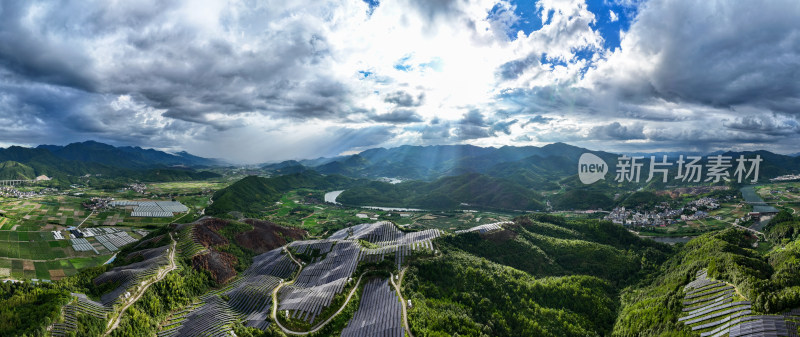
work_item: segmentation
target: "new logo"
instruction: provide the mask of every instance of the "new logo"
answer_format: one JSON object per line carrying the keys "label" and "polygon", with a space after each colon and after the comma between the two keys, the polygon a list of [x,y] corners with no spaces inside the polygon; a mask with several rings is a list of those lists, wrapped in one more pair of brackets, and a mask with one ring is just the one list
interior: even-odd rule
{"label": "new logo", "polygon": [[590,153],[583,153],[579,159],[578,168],[578,173],[580,181],[585,184],[591,184],[599,180],[602,180],[608,171],[608,165],[599,157]]}

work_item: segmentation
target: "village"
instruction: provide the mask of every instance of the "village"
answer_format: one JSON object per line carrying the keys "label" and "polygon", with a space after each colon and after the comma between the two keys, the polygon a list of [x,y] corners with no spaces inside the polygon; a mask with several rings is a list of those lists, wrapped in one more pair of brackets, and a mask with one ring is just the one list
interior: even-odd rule
{"label": "village", "polygon": [[[670,207],[669,203],[665,202],[656,205],[656,210],[651,211],[647,210],[642,211],[627,208],[623,206],[615,207],[604,219],[609,220],[617,224],[629,226],[666,226],[678,223],[684,221],[691,221],[704,219],[710,217],[708,211],[717,209],[721,206],[719,199],[710,197],[704,197],[697,200],[693,200],[682,207],[675,209]],[[714,219],[721,220],[721,216],[713,216]]]}

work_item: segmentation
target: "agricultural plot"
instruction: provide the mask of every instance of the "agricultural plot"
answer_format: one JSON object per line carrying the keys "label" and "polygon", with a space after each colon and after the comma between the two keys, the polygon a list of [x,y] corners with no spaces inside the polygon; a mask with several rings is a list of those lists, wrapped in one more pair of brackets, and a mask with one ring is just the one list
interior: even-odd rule
{"label": "agricultural plot", "polygon": [[124,266],[114,268],[96,277],[92,282],[97,286],[110,282],[119,282],[119,286],[107,293],[101,296],[101,302],[106,306],[112,306],[126,294],[128,289],[138,284],[140,280],[147,278],[154,275],[158,269],[169,264],[168,253],[169,245],[166,246],[144,250],[130,254],[126,258],[132,258],[140,255],[144,260]]}
{"label": "agricultural plot", "polygon": [[75,224],[80,223],[88,214],[81,205],[82,199],[74,197],[64,196],[54,197],[50,196],[21,200],[16,199],[0,203],[0,212],[3,216],[0,219],[1,226],[0,230],[34,231],[58,229]]}
{"label": "agricultural plot", "polygon": [[224,181],[179,181],[181,182],[147,183],[147,190],[152,193],[161,195],[165,194],[174,195],[184,195],[195,194],[222,189],[231,183]]}
{"label": "agricultural plot", "polygon": [[691,327],[692,331],[700,332],[700,337],[741,336],[788,336],[790,331],[797,332],[797,326],[792,322],[800,318],[800,309],[781,316],[775,315],[752,315],[751,302],[737,294],[734,287],[726,283],[708,278],[705,269],[697,273],[697,278],[685,286],[686,293],[683,303],[683,316],[678,320]]}
{"label": "agricultural plot", "polygon": [[404,329],[402,323],[402,305],[398,297],[395,292],[389,284],[388,279],[373,279],[365,285],[359,306],[352,319],[348,322],[347,326],[342,332],[341,337],[369,337],[373,336],[400,337],[404,337]]}

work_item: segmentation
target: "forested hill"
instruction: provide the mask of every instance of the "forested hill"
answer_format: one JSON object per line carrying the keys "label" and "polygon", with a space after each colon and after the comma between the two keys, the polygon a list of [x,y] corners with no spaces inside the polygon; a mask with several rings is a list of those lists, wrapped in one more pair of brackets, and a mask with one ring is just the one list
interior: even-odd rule
{"label": "forested hill", "polygon": [[459,176],[442,178],[433,182],[413,181],[396,184],[360,179],[354,179],[339,175],[324,175],[312,170],[305,170],[300,172],[267,178],[252,176],[244,178],[228,187],[216,192],[214,196],[214,202],[206,211],[211,215],[221,215],[233,211],[237,211],[253,215],[265,207],[273,204],[289,191],[293,189],[303,188],[329,191],[339,189],[346,189],[336,201],[349,206],[386,206],[420,208],[437,210],[464,207],[473,207],[508,210],[542,210],[541,195],[528,189],[516,185],[511,182],[478,174],[467,174]]}
{"label": "forested hill", "polygon": [[538,193],[503,179],[492,178],[485,175],[473,173],[456,176],[442,178],[433,182],[413,181],[394,184],[382,182],[373,182],[344,191],[336,200],[346,205],[367,206],[384,206],[407,207],[429,209],[455,209],[462,205],[466,207],[477,207],[510,210],[541,210],[545,207],[540,201],[543,197]]}
{"label": "forested hill", "polygon": [[481,234],[475,232],[443,237],[439,242],[442,254],[434,258],[414,261],[407,272],[405,287],[414,304],[409,313],[414,335],[429,336],[449,335],[472,336],[599,336],[611,334],[619,307],[619,292],[627,286],[651,277],[674,250],[669,246],[638,238],[621,227],[608,222],[595,220],[573,220],[545,215],[529,215],[520,217],[502,229]]}
{"label": "forested hill", "polygon": [[[558,181],[577,175],[577,166],[580,156],[585,153],[591,153],[603,159],[609,166],[608,171],[613,175],[620,154],[587,149],[563,143],[553,143],[541,147],[529,146],[481,147],[470,145],[403,146],[392,148],[380,148],[370,149],[354,155],[331,158],[321,158],[310,160],[290,161],[263,165],[264,169],[279,173],[296,172],[303,169],[311,169],[324,174],[338,174],[359,178],[373,178],[386,177],[413,180],[433,181],[444,177],[462,175],[468,173],[478,173],[511,181],[521,186],[539,191],[559,190]],[[749,159],[759,155],[763,160],[760,164],[760,177],[764,179],[791,173],[800,173],[800,157],[777,154],[766,151],[746,151],[742,152],[723,152],[713,153],[730,157],[735,169],[735,159],[742,155]],[[680,153],[661,153],[655,154],[637,153],[641,158],[643,178],[648,176],[651,155],[659,160],[666,154],[669,162],[674,164],[670,167],[673,177],[677,172],[676,162]],[[695,155],[702,157],[701,164],[706,166],[708,154],[688,153],[684,156]],[[669,182],[673,184],[682,182]]]}
{"label": "forested hill", "polygon": [[247,214],[256,214],[267,206],[279,201],[284,194],[291,190],[301,188],[330,190],[343,188],[351,186],[359,182],[357,180],[338,175],[321,175],[313,170],[267,178],[255,176],[248,176],[213,194],[213,203],[205,210],[208,215],[224,215],[235,210]]}
{"label": "forested hill", "polygon": [[[677,319],[686,313],[687,302],[682,301],[687,294],[684,286],[694,279],[699,271],[706,271],[709,278],[730,284],[736,291],[736,301],[748,301],[753,315],[778,314],[800,307],[800,240],[787,239],[766,254],[752,249],[753,238],[747,232],[736,229],[728,229],[721,232],[710,233],[692,240],[683,247],[661,267],[655,279],[625,290],[622,294],[622,308],[614,328],[614,336],[642,336],[691,335],[689,326]],[[776,226],[784,229],[792,226]],[[786,223],[794,223],[791,219]]]}
{"label": "forested hill", "polygon": [[151,149],[144,149],[137,147],[118,147],[91,141],[75,143],[65,146],[44,145],[34,148],[15,146],[0,149],[0,179],[19,180],[29,180],[41,175],[45,175],[58,181],[71,183],[76,182],[76,177],[88,175],[98,177],[117,178],[152,181],[165,181],[199,179],[205,179],[219,176],[218,174],[199,170],[208,166],[221,164],[217,160],[198,157],[184,152],[171,154]]}

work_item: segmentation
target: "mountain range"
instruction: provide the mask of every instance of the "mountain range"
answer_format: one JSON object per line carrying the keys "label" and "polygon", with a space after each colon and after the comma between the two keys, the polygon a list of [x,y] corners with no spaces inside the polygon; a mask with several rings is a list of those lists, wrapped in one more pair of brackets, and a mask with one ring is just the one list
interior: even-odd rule
{"label": "mountain range", "polygon": [[[319,158],[311,160],[289,161],[261,165],[264,169],[279,174],[294,173],[309,169],[325,174],[338,174],[358,178],[374,178],[386,177],[404,180],[417,180],[432,181],[443,177],[474,173],[484,174],[496,178],[506,179],[525,187],[541,190],[558,189],[557,181],[577,174],[578,160],[583,153],[591,153],[603,159],[609,166],[609,171],[613,175],[620,155],[603,151],[594,151],[562,143],[555,143],[539,147],[532,146],[518,147],[506,146],[498,148],[467,145],[403,146],[388,149],[384,148],[370,149],[354,155],[331,158]],[[705,155],[693,152],[684,154],[684,156],[702,156],[701,164],[708,164],[708,155],[730,156],[735,170],[736,160],[741,154],[750,159],[759,154],[763,160],[760,164],[759,177],[770,178],[781,175],[800,172],[800,157],[762,151],[726,152],[721,151]],[[649,172],[649,154],[636,153],[643,158],[642,176],[646,179]],[[675,163],[680,152],[651,154],[660,160],[662,155],[667,155],[670,162]],[[670,173],[677,173],[677,164],[672,164]]]}
{"label": "mountain range", "polygon": [[50,145],[43,145],[33,148],[14,146],[0,149],[0,179],[32,179],[39,175],[60,178],[88,175],[98,175],[111,177],[124,176],[134,176],[163,175],[165,179],[185,177],[190,178],[198,178],[206,175],[197,175],[194,170],[224,164],[220,160],[203,158],[184,152],[172,154],[152,149],[144,149],[140,147],[118,147],[93,141],[87,141],[64,146]]}

